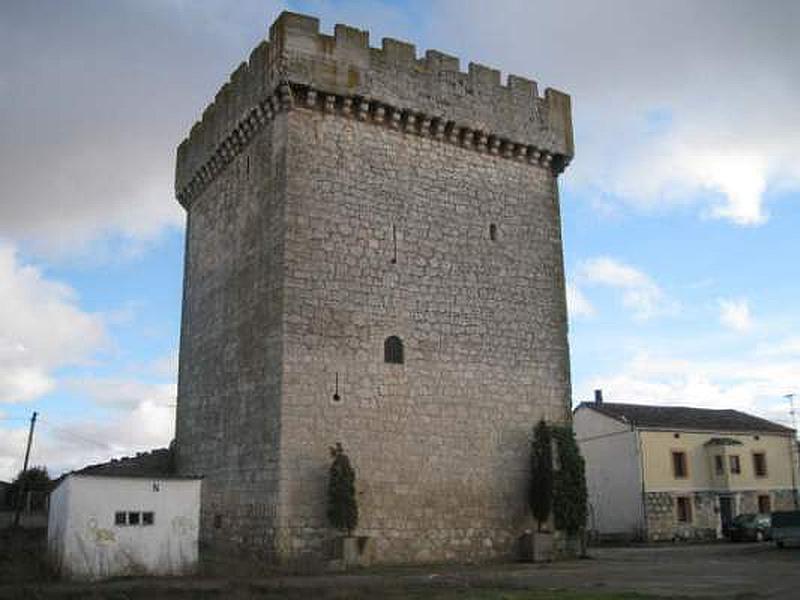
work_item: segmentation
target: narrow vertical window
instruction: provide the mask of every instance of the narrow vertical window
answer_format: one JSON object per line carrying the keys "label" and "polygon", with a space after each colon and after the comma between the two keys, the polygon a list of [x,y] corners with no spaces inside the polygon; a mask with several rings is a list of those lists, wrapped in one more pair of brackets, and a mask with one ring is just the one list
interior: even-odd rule
{"label": "narrow vertical window", "polygon": [[391,336],[386,339],[384,345],[384,359],[386,363],[399,364],[404,364],[404,359],[403,344],[400,338],[396,336]]}
{"label": "narrow vertical window", "polygon": [[491,223],[489,227],[489,237],[491,241],[496,241],[497,239],[497,228],[496,224],[492,223]]}
{"label": "narrow vertical window", "polygon": [[771,513],[771,499],[769,495],[758,495],[758,507],[759,513]]}
{"label": "narrow vertical window", "polygon": [[686,458],[686,452],[681,452],[676,451],[672,453],[673,472],[675,478],[686,478],[688,473]]}
{"label": "narrow vertical window", "polygon": [[715,471],[716,475],[724,475],[724,463],[723,456],[719,455],[715,455],[714,459],[715,465]]}
{"label": "narrow vertical window", "polygon": [[685,523],[692,523],[692,511],[690,499],[687,497],[677,497],[677,518],[678,522]]}
{"label": "narrow vertical window", "polygon": [[753,463],[754,473],[756,477],[767,477],[767,467],[766,456],[764,452],[753,453]]}
{"label": "narrow vertical window", "polygon": [[396,227],[393,223],[392,228],[392,233],[393,255],[391,261],[392,265],[397,263],[397,242]]}
{"label": "narrow vertical window", "polygon": [[335,381],[334,392],[333,397],[332,397],[334,402],[338,402],[342,399],[339,393],[339,375],[337,371],[335,374]]}

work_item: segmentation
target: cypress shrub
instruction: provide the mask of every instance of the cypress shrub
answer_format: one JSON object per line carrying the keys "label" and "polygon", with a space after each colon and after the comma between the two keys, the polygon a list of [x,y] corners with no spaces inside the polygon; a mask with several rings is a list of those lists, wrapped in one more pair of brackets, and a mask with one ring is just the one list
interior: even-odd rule
{"label": "cypress shrub", "polygon": [[553,478],[552,439],[550,427],[542,420],[534,427],[534,434],[531,449],[531,485],[529,497],[529,504],[533,515],[537,522],[537,530],[542,532],[542,524],[547,522],[551,512],[553,497]]}
{"label": "cypress shrub", "polygon": [[585,462],[581,455],[571,426],[565,425],[552,428],[552,435],[555,440],[559,461],[559,467],[555,472],[553,480],[553,498],[555,526],[560,530],[564,530],[569,534],[574,534],[585,528],[587,516],[587,491],[585,477]]}
{"label": "cypress shrub", "polygon": [[348,457],[345,453],[341,444],[337,442],[335,446],[330,448],[332,462],[329,470],[327,516],[331,524],[334,528],[346,531],[349,536],[358,524],[358,510],[355,492],[355,472]]}

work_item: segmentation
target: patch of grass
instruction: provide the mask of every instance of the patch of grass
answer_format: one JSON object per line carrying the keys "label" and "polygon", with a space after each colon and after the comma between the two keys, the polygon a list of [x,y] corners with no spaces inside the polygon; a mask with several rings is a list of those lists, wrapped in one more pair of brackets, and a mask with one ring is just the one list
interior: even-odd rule
{"label": "patch of grass", "polygon": [[46,553],[46,529],[0,529],[0,582],[7,583],[39,582],[52,580],[53,576],[47,562]]}

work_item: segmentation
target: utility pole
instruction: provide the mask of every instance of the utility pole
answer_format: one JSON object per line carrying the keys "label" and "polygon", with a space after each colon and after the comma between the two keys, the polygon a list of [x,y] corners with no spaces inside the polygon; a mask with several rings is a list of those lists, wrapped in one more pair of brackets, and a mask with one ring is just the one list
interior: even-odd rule
{"label": "utility pole", "polygon": [[798,492],[796,479],[797,473],[798,446],[797,439],[797,432],[796,413],[794,403],[795,393],[790,393],[783,396],[790,401],[790,414],[792,418],[794,433],[791,440],[790,459],[790,465],[792,473],[793,501],[795,510],[796,509],[800,508],[800,504],[798,500]]}
{"label": "utility pole", "polygon": [[34,429],[37,416],[37,412],[35,410],[32,415],[30,425],[22,473],[22,482],[18,497],[14,523],[15,528],[19,527],[21,513],[22,503],[26,489],[28,464]]}

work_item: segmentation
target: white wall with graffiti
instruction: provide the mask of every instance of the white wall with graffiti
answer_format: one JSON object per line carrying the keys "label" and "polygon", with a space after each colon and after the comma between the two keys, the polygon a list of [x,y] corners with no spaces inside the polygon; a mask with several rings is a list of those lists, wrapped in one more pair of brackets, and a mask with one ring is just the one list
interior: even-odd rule
{"label": "white wall with graffiti", "polygon": [[193,479],[92,476],[73,474],[63,479],[51,496],[48,524],[48,552],[55,567],[63,577],[78,579],[99,579],[113,576],[145,574],[174,575],[191,572],[197,564],[201,480]]}

